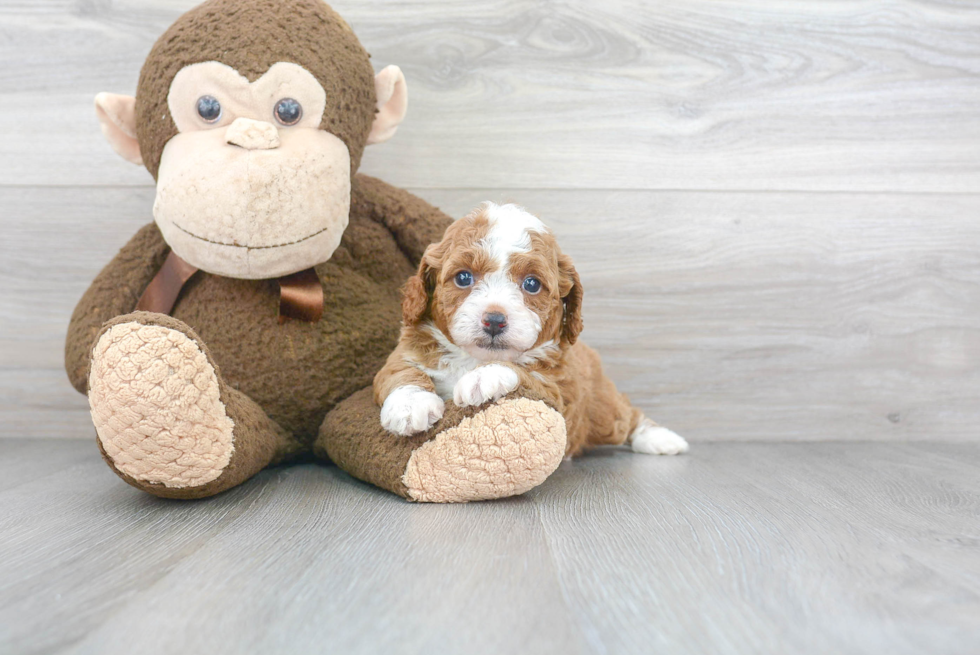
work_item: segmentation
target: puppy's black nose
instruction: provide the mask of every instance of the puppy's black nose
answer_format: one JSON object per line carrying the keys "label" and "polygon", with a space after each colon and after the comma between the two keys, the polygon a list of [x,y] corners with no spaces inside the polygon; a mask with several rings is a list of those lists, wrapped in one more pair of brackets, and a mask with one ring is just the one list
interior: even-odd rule
{"label": "puppy's black nose", "polygon": [[504,314],[497,312],[489,312],[483,314],[482,321],[484,327],[484,331],[490,335],[495,336],[503,332],[507,325],[507,318]]}

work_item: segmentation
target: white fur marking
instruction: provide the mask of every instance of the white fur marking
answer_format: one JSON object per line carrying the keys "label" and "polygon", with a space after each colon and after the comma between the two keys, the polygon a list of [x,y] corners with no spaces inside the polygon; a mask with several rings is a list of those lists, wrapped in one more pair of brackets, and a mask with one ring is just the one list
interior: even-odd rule
{"label": "white fur marking", "polygon": [[[454,341],[473,357],[483,361],[513,361],[534,345],[542,329],[541,318],[526,306],[520,284],[511,279],[508,266],[512,254],[529,252],[531,248],[530,232],[545,233],[549,230],[541,221],[514,204],[498,205],[488,202],[484,206],[484,212],[490,223],[490,231],[477,245],[488,252],[497,265],[497,269],[480,280],[457,310],[450,326],[450,333]],[[490,306],[500,309],[507,317],[508,327],[498,344],[502,347],[493,350],[480,346],[486,339],[482,323],[482,316]]]}
{"label": "white fur marking", "polygon": [[431,378],[436,388],[436,393],[445,400],[452,399],[455,386],[461,377],[479,367],[482,363],[454,344],[432,323],[428,323],[423,327],[437,342],[443,354],[440,358],[438,368],[432,369],[412,363]]}
{"label": "white fur marking", "polygon": [[630,436],[632,450],[638,453],[658,455],[674,455],[687,452],[689,447],[685,439],[668,429],[663,427],[657,426],[648,420],[643,420]]}
{"label": "white fur marking", "polygon": [[531,248],[529,232],[547,233],[548,229],[539,219],[515,204],[497,205],[491,202],[487,202],[482,206],[491,226],[489,233],[478,245],[486,250],[499,265],[501,270],[505,270],[511,254],[519,252],[527,253]]}
{"label": "white fur marking", "polygon": [[425,431],[441,419],[444,413],[444,403],[442,398],[417,386],[411,385],[405,385],[397,388],[388,395],[383,404],[381,412],[381,424],[386,430],[402,436],[406,436]]}
{"label": "white fur marking", "polygon": [[516,388],[519,382],[519,378],[516,372],[506,366],[498,364],[488,364],[466,374],[457,383],[454,390],[454,402],[459,406],[479,405],[492,400],[497,400]]}
{"label": "white fur marking", "polygon": [[[473,357],[485,361],[499,360],[512,361],[531,348],[537,340],[542,326],[540,317],[526,306],[519,286],[511,280],[505,271],[496,271],[481,279],[454,314],[450,327],[450,333],[454,341]],[[486,339],[482,323],[483,315],[491,305],[507,315],[508,328],[498,339],[501,347],[493,350],[480,346]]]}

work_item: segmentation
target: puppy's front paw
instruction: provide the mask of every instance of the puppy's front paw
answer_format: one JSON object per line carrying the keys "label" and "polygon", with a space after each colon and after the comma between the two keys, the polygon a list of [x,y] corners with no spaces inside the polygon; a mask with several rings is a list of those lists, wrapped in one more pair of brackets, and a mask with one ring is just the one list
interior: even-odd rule
{"label": "puppy's front paw", "polygon": [[491,400],[497,400],[517,388],[519,381],[517,373],[508,367],[498,364],[490,364],[480,367],[463,376],[456,384],[454,388],[454,402],[459,406],[479,405]]}
{"label": "puppy's front paw", "polygon": [[380,416],[382,427],[389,431],[402,436],[406,436],[425,431],[443,417],[444,411],[444,401],[438,395],[424,390],[416,386],[403,386],[395,389],[385,400],[382,407]]}
{"label": "puppy's front paw", "polygon": [[634,452],[658,455],[674,455],[687,452],[689,447],[685,439],[668,429],[663,427],[657,426],[647,421],[643,421],[634,431],[631,436],[631,447]]}

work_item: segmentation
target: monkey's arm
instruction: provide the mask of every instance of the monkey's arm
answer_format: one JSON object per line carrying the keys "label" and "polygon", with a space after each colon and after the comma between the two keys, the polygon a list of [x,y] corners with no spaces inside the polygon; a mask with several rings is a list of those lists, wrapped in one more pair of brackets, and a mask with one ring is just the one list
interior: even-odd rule
{"label": "monkey's arm", "polygon": [[452,219],[440,210],[421,199],[402,189],[390,185],[375,178],[359,174],[354,176],[352,187],[352,209],[370,216],[374,220],[384,225],[394,236],[400,248],[411,259],[413,266],[418,264],[424,251],[427,246],[440,240],[446,228],[452,223]]}
{"label": "monkey's arm", "polygon": [[156,273],[161,268],[169,250],[157,226],[151,223],[139,230],[136,234],[98,275],[82,297],[74,311],[69,324],[65,350],[65,363],[70,382],[81,393],[86,393],[91,352],[96,338],[105,322],[120,315],[134,311],[139,298]]}

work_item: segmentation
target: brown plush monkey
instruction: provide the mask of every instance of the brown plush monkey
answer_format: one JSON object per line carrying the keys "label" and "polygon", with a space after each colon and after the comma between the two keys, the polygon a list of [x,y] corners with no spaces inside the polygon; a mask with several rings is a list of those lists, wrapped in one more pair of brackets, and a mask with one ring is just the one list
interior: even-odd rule
{"label": "brown plush monkey", "polygon": [[66,369],[75,388],[88,395],[101,451],[112,469],[134,487],[170,499],[207,497],[239,484],[267,466],[309,453],[332,460],[353,475],[413,500],[447,502],[495,498],[521,493],[541,483],[558,466],[565,448],[565,426],[558,412],[537,399],[509,397],[483,408],[447,408],[445,416],[426,433],[405,439],[383,431],[369,385],[398,339],[401,285],[413,272],[427,244],[438,240],[451,219],[414,196],[356,172],[364,146],[390,138],[406,113],[407,93],[402,73],[392,65],[375,75],[366,53],[346,23],[321,0],[211,0],[183,15],[155,44],[142,69],[136,98],[102,94],[95,100],[103,131],[115,150],[131,162],[144,164],[158,182],[153,223],[141,229],[94,281],[73,313],[66,346]]}

